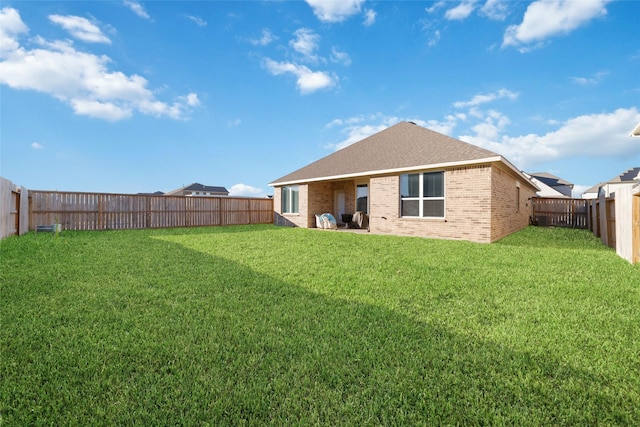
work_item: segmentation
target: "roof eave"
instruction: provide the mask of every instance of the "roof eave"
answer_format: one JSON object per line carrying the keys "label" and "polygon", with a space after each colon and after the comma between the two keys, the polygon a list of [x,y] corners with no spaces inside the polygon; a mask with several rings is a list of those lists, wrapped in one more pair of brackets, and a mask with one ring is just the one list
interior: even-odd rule
{"label": "roof eave", "polygon": [[268,184],[271,187],[291,185],[324,181],[341,180],[376,175],[381,175],[394,174],[418,170],[446,168],[460,166],[481,164],[486,163],[499,162],[503,163],[535,188],[539,190],[539,188],[519,170],[503,157],[498,155],[496,156],[479,159],[431,164],[371,171],[311,178],[286,181],[274,181]]}

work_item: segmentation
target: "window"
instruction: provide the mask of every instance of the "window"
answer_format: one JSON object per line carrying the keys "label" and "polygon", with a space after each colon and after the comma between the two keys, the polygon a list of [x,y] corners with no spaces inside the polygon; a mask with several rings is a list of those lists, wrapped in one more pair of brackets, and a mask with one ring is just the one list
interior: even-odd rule
{"label": "window", "polygon": [[432,172],[430,173],[423,173],[405,174],[400,176],[401,212],[401,216],[406,217],[427,217],[444,218],[444,172]]}
{"label": "window", "polygon": [[356,211],[360,211],[368,214],[368,184],[360,184],[362,185],[357,185],[356,190]]}
{"label": "window", "polygon": [[298,204],[299,196],[299,189],[297,185],[292,186],[286,186],[282,187],[282,213],[299,213],[299,202]]}

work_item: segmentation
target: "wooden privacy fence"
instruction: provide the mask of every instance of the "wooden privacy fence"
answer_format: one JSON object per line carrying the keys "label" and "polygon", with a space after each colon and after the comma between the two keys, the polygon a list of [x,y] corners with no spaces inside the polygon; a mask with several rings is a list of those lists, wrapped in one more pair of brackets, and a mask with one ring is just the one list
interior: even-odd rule
{"label": "wooden privacy fence", "polygon": [[17,186],[7,179],[0,177],[0,239],[16,234],[20,235],[26,233],[29,228],[28,203],[28,192],[26,188]]}
{"label": "wooden privacy fence", "polygon": [[202,197],[180,196],[160,196],[46,191],[30,190],[30,229],[45,225],[62,224],[63,230],[97,230],[213,226],[273,223],[273,200],[268,198]]}
{"label": "wooden privacy fence", "polygon": [[536,197],[532,199],[533,210],[532,219],[534,224],[541,226],[552,226],[585,229],[589,229],[589,200],[583,199],[547,198]]}

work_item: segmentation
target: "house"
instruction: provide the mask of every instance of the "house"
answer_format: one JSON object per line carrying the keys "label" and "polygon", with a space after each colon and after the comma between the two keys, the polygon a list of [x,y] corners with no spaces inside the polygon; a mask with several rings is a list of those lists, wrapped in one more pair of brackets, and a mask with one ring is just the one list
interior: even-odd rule
{"label": "house", "polygon": [[498,154],[419,126],[411,122],[401,122],[269,183],[274,189],[274,220],[276,224],[310,228],[315,226],[315,215],[327,212],[339,219],[345,214],[352,214],[358,211],[368,214],[369,230],[374,233],[466,240],[490,243],[529,225],[530,201],[539,189],[521,172],[506,159]]}
{"label": "house", "polygon": [[137,195],[156,196],[161,196],[165,194],[165,193],[161,191],[157,191],[152,193],[148,193],[140,192],[142,193],[137,193]]}
{"label": "house", "polygon": [[619,189],[624,187],[637,185],[640,180],[640,167],[635,167],[627,170],[621,174],[607,181],[599,183],[583,192],[582,194],[582,198],[587,199],[595,199],[599,197],[600,191],[606,197],[610,197],[611,194],[616,192]]}
{"label": "house", "polygon": [[225,197],[229,195],[229,191],[225,187],[215,186],[208,186],[198,183],[194,183],[169,192],[164,194],[168,196],[175,195],[185,196],[204,197]]}
{"label": "house", "polygon": [[525,175],[531,179],[540,189],[537,193],[538,197],[563,198],[571,198],[574,184],[547,172],[538,172],[529,174],[525,172]]}

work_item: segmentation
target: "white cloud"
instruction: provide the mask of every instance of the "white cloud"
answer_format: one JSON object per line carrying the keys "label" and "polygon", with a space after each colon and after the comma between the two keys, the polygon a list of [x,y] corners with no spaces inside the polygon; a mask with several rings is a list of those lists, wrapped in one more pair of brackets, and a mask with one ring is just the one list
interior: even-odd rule
{"label": "white cloud", "polygon": [[572,197],[575,198],[581,198],[582,194],[587,190],[593,186],[583,185],[577,185],[576,183],[572,189]]}
{"label": "white cloud", "polygon": [[171,105],[157,100],[153,92],[147,88],[148,80],[138,75],[126,75],[122,72],[109,70],[110,58],[76,50],[71,41],[48,41],[37,35],[32,40],[38,47],[29,50],[21,46],[17,36],[27,31],[26,26],[17,25],[20,16],[14,9],[3,9],[0,13],[0,22],[9,21],[13,25],[0,27],[0,39],[8,49],[3,49],[0,64],[0,84],[4,84],[15,89],[39,91],[50,95],[71,106],[76,114],[114,121],[131,117],[134,111],[157,116],[178,119],[184,118],[186,112],[200,104],[197,95],[193,93],[180,97]]}
{"label": "white cloud", "polygon": [[241,197],[266,197],[266,191],[260,188],[255,187],[241,183],[232,185],[229,191],[229,196]]}
{"label": "white cloud", "polygon": [[603,71],[597,73],[591,77],[571,77],[571,80],[575,83],[581,85],[594,85],[599,83],[605,76],[609,74],[608,71]]}
{"label": "white cloud", "polygon": [[513,137],[500,134],[505,129],[500,120],[505,118],[498,112],[493,121],[494,128],[480,126],[474,128],[475,134],[459,136],[463,140],[481,146],[505,156],[515,164],[522,169],[528,169],[542,163],[579,155],[601,158],[608,157],[621,157],[631,155],[638,150],[636,141],[628,136],[629,123],[635,123],[640,122],[640,111],[636,108],[621,108],[609,113],[584,115],[572,118],[562,123],[559,129],[542,135],[532,134]]}
{"label": "white cloud", "polygon": [[459,120],[463,120],[462,121],[466,120],[465,114],[459,114],[446,116],[444,120],[440,121],[431,119],[425,122],[423,121],[413,120],[416,124],[446,135],[451,135]]}
{"label": "white cloud", "polygon": [[272,34],[268,29],[263,29],[262,34],[260,38],[250,39],[249,42],[254,45],[259,46],[266,46],[268,45],[275,40],[277,40],[277,37]]}
{"label": "white cloud", "polygon": [[341,22],[356,14],[360,13],[362,4],[364,3],[364,0],[305,0],[313,10],[315,15],[323,22],[332,23]]}
{"label": "white cloud", "polygon": [[235,127],[239,126],[242,122],[241,119],[237,118],[233,120],[227,122],[227,127]]}
{"label": "white cloud", "polygon": [[288,62],[278,62],[267,58],[263,61],[263,65],[272,75],[292,74],[297,77],[296,85],[302,94],[306,94],[314,92],[318,90],[330,87],[335,86],[337,82],[337,77],[326,72],[320,71],[313,71],[306,66]]}
{"label": "white cloud", "polygon": [[371,9],[367,9],[364,13],[365,14],[365,18],[363,22],[363,25],[368,27],[373,25],[374,24],[376,19],[376,15],[377,15],[375,11]]}
{"label": "white cloud", "polygon": [[511,100],[515,100],[519,94],[515,92],[505,89],[501,89],[493,93],[485,94],[479,94],[474,96],[471,100],[467,101],[462,101],[454,102],[453,106],[457,108],[472,107],[480,105],[486,103],[491,102],[495,100],[503,98],[507,98]]}
{"label": "white cloud", "polygon": [[31,147],[36,150],[40,150],[44,148],[45,147],[41,144],[36,142],[32,142],[34,143],[31,143]]}
{"label": "white cloud", "polygon": [[439,42],[441,37],[441,33],[440,30],[436,30],[433,34],[429,39],[427,43],[428,46],[430,47],[434,46]]}
{"label": "white cloud", "polygon": [[[354,116],[346,119],[342,119],[338,118],[333,120],[324,126],[327,128],[331,128],[337,126],[350,125],[354,125],[362,122],[367,120],[366,116],[360,115],[358,116]],[[369,117],[369,120],[374,120],[380,117],[377,115],[373,115]]]}
{"label": "white cloud", "polygon": [[344,64],[342,65],[349,66],[351,63],[351,59],[349,55],[345,52],[342,52],[333,47],[332,50],[331,58],[332,62],[339,63]]}
{"label": "white cloud", "polygon": [[50,15],[49,20],[65,29],[74,37],[85,42],[96,43],[106,43],[110,44],[111,40],[103,34],[101,30],[94,24],[85,18],[77,16],[72,16]]}
{"label": "white cloud", "polygon": [[4,57],[6,53],[13,51],[19,48],[19,44],[16,38],[21,34],[28,33],[28,28],[21,19],[20,15],[15,9],[6,7],[0,10],[0,58]]}
{"label": "white cloud", "polygon": [[[385,129],[403,120],[403,119],[392,116],[382,116],[380,113],[368,116],[356,116],[345,119],[335,119],[326,125],[327,128],[339,127],[343,127],[340,131],[341,134],[346,135],[346,138],[336,143],[327,144],[326,148],[337,151]],[[424,122],[418,123],[424,126]],[[411,120],[417,123],[419,121]]]}
{"label": "white cloud", "polygon": [[303,55],[304,59],[309,61],[316,62],[318,59],[314,53],[318,48],[320,36],[312,30],[307,28],[300,28],[294,32],[295,39],[291,40],[289,43],[292,48],[297,52]]}
{"label": "white cloud", "polygon": [[185,15],[186,17],[192,21],[197,25],[202,27],[207,26],[207,22],[198,16],[189,15]]}
{"label": "white cloud", "polygon": [[70,99],[69,102],[76,114],[89,116],[110,121],[117,121],[132,117],[132,109],[127,106],[119,106],[114,103],[88,99],[83,99]]}
{"label": "white cloud", "polygon": [[508,4],[509,0],[487,0],[485,4],[480,8],[480,14],[494,20],[504,20],[508,13]]}
{"label": "white cloud", "polygon": [[344,131],[348,134],[347,138],[336,144],[328,145],[336,151],[342,149],[376,133],[385,129],[390,126],[382,123],[377,125],[367,125],[353,126],[349,127]]}
{"label": "white cloud", "polygon": [[439,1],[435,3],[430,7],[425,9],[426,12],[430,14],[434,13],[439,9],[446,6],[447,3],[444,1]]}
{"label": "white cloud", "polygon": [[200,105],[200,101],[197,94],[193,93],[189,93],[188,95],[181,97],[177,98],[181,100],[182,100],[184,104],[192,107],[196,107]]}
{"label": "white cloud", "polygon": [[144,7],[138,2],[131,0],[123,0],[123,4],[129,8],[138,16],[145,19],[150,19],[150,18],[149,14],[145,11]]}
{"label": "white cloud", "polygon": [[447,10],[445,13],[445,18],[448,20],[463,20],[467,18],[474,10],[476,6],[476,0],[465,0],[458,4],[457,6]]}
{"label": "white cloud", "polygon": [[[340,118],[333,120],[326,125],[326,129],[337,129],[343,137],[339,142],[325,145],[329,149],[338,150],[346,147],[401,121],[411,121],[421,126],[487,149],[504,156],[520,169],[527,170],[547,162],[581,156],[588,156],[601,159],[609,157],[621,158],[638,154],[638,139],[629,137],[630,123],[640,123],[640,111],[637,107],[627,108],[620,108],[615,111],[578,116],[562,122],[555,121],[556,130],[541,134],[532,133],[513,137],[507,133],[511,121],[504,113],[494,110],[483,111],[474,106],[469,113],[458,113],[446,116],[443,120],[423,120],[412,118],[402,118],[377,114],[367,116],[360,115],[344,119]],[[462,122],[466,123],[470,132],[462,135],[454,135],[453,131]]]}
{"label": "white cloud", "polygon": [[[521,24],[509,26],[505,32],[502,47],[518,46],[541,42],[550,37],[562,34],[566,34],[595,18],[606,14],[605,5],[612,0],[537,0],[529,5],[525,13]],[[520,51],[526,51],[526,47]]]}

